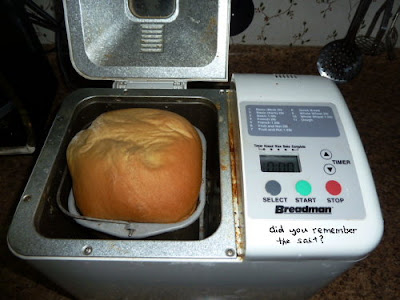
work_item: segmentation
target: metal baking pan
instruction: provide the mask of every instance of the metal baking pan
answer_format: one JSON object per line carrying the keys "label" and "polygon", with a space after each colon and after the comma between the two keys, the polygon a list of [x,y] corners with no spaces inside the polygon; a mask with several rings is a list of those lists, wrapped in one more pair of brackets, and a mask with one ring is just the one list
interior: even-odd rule
{"label": "metal baking pan", "polygon": [[149,237],[183,228],[195,222],[199,218],[203,211],[206,199],[206,180],[205,176],[206,170],[206,140],[203,133],[197,128],[196,129],[201,139],[203,152],[202,159],[202,180],[197,207],[195,211],[186,219],[182,221],[173,223],[148,223],[130,222],[118,220],[110,220],[87,217],[80,214],[76,205],[72,189],[68,198],[68,212],[61,204],[58,197],[57,203],[62,212],[73,218],[77,223],[85,227],[109,234],[116,237],[123,238],[129,238],[133,239]]}

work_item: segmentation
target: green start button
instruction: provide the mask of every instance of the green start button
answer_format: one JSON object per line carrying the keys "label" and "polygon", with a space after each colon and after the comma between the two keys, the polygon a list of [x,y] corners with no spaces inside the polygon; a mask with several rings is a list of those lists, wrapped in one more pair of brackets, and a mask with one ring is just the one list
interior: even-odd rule
{"label": "green start button", "polygon": [[309,195],[312,191],[312,187],[310,183],[309,182],[304,180],[301,180],[296,183],[296,191],[301,195],[305,196]]}

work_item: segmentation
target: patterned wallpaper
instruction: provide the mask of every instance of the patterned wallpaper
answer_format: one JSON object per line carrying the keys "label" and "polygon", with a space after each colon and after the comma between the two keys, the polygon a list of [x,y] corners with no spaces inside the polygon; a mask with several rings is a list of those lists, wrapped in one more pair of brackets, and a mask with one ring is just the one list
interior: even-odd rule
{"label": "patterned wallpaper", "polygon": [[[231,38],[231,44],[252,44],[281,45],[289,45],[298,46],[302,45],[315,46],[321,46],[333,40],[343,38],[346,34],[348,28],[360,0],[253,0],[255,11],[253,20],[249,27],[243,32]],[[373,0],[370,6],[359,32],[360,36],[364,34],[369,26],[376,12],[385,0]],[[393,14],[400,4],[400,0],[395,0],[394,3]],[[373,37],[381,23],[379,19],[372,35]],[[396,28],[400,31],[400,19],[396,24]]]}
{"label": "patterned wallpaper", "polygon": [[[53,31],[47,29],[40,26],[34,26],[41,42],[43,43],[41,44],[53,44],[55,41],[55,35]],[[54,5],[55,1],[63,1],[61,0],[32,0],[50,15],[50,16],[55,17],[55,9]]]}
{"label": "patterned wallpaper", "polygon": [[[345,36],[353,15],[358,6],[359,0],[253,0],[255,12],[253,20],[249,27],[243,32],[229,39],[231,44],[269,45],[290,46],[322,46],[333,40],[342,38]],[[377,10],[384,2],[384,0],[373,0],[360,30],[359,35],[364,35]],[[46,44],[54,42],[54,33],[40,27],[36,27],[42,42]],[[54,15],[54,1],[62,1],[60,0],[33,0],[38,4],[44,8],[50,15]],[[393,14],[400,5],[400,0],[394,0]],[[400,17],[396,24],[397,31],[400,31]],[[372,36],[376,33],[380,20],[378,22]],[[397,47],[400,47],[400,37],[397,43]],[[193,1],[204,1],[202,0],[190,0]]]}

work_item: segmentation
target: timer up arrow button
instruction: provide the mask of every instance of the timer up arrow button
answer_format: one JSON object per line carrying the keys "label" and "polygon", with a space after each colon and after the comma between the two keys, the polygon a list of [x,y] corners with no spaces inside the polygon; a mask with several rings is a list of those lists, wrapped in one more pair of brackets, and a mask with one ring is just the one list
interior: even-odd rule
{"label": "timer up arrow button", "polygon": [[321,157],[324,159],[328,160],[332,158],[332,154],[330,150],[324,149],[320,152]]}

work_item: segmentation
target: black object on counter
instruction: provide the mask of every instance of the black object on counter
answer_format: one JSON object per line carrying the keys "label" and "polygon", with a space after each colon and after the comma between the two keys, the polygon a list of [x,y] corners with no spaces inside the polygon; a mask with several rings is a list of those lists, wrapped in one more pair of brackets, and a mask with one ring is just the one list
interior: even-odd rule
{"label": "black object on counter", "polygon": [[252,0],[231,0],[231,17],[230,32],[230,36],[234,36],[239,34],[245,30],[251,23],[253,19],[254,15],[254,5]]}
{"label": "black object on counter", "polygon": [[43,139],[45,135],[45,127],[48,122],[50,110],[55,96],[57,81],[40,42],[25,10],[25,1],[17,0],[0,0],[0,33],[1,37],[0,58],[0,112],[0,129],[0,148],[7,147],[7,154],[17,154],[21,151],[12,152],[13,147],[17,148],[27,143],[31,147],[36,143],[32,140],[35,135],[37,141]]}
{"label": "black object on counter", "polygon": [[321,75],[330,79],[336,82],[342,83],[347,82],[354,78],[361,71],[363,59],[362,52],[356,44],[355,41],[356,35],[372,0],[361,0],[359,5],[356,11],[345,38],[331,42],[322,48],[317,63],[318,70]]}
{"label": "black object on counter", "polygon": [[[363,36],[359,36],[355,39],[357,45],[361,50],[364,55],[370,55],[372,56],[382,54],[385,50],[385,46],[382,40],[388,28],[388,25],[393,5],[393,0],[386,0],[378,10],[375,15],[365,35]],[[381,24],[378,30],[376,37],[372,37],[371,35],[379,18],[381,17],[382,14],[382,19]]]}

